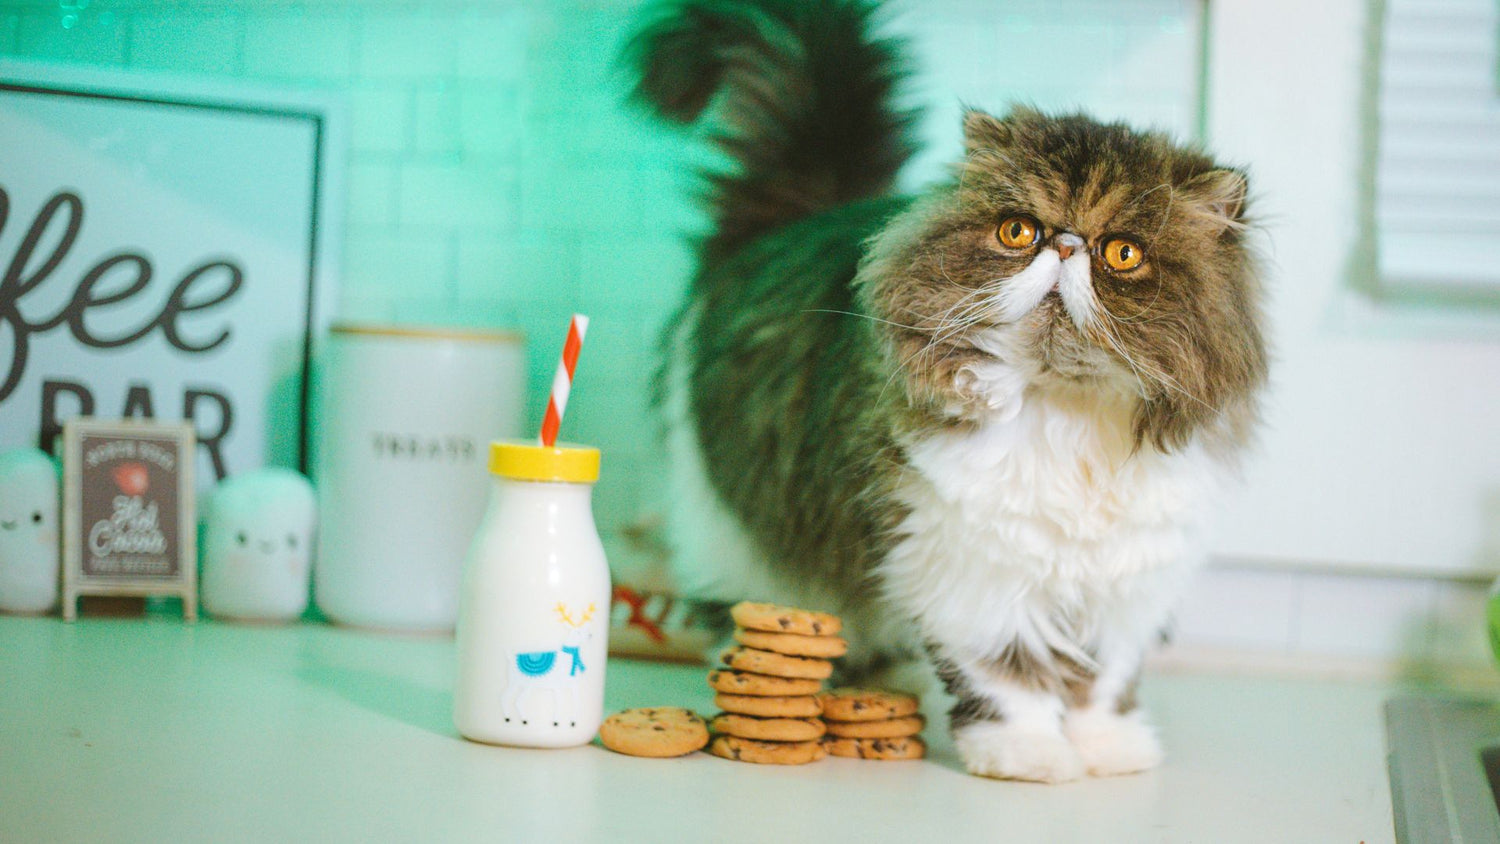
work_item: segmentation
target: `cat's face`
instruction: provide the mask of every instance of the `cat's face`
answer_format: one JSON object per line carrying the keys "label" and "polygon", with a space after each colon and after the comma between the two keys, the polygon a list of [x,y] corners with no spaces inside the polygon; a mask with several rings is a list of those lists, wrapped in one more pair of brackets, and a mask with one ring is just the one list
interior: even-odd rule
{"label": "cat's face", "polygon": [[[1259,284],[1243,236],[1246,181],[1239,172],[1218,167],[1203,154],[1173,146],[1167,138],[1079,117],[1052,118],[1024,108],[1002,121],[974,111],[965,116],[967,156],[954,183],[903,217],[875,245],[862,277],[867,306],[890,323],[896,362],[935,405],[950,403],[944,389],[961,395],[976,372],[996,363],[1013,375],[1011,389],[1075,388],[1112,391],[1136,398],[1136,437],[1165,448],[1181,446],[1198,427],[1250,414],[1252,395],[1265,377],[1265,354],[1259,326]],[[1227,420],[1231,428],[1248,426],[1249,418]]]}

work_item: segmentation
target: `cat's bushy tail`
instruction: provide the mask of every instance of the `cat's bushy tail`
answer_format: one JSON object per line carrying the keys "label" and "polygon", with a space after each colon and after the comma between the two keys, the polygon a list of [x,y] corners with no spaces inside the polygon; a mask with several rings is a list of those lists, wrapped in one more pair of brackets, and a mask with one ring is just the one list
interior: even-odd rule
{"label": "cat's bushy tail", "polygon": [[704,117],[711,141],[737,164],[732,169],[705,173],[705,200],[718,226],[704,245],[707,260],[725,257],[764,233],[829,208],[884,193],[914,148],[909,131],[915,115],[895,105],[895,90],[906,68],[899,42],[873,35],[874,4],[865,0],[663,0],[650,8],[644,24],[626,47],[625,59],[638,77],[634,95],[665,119],[688,125]]}

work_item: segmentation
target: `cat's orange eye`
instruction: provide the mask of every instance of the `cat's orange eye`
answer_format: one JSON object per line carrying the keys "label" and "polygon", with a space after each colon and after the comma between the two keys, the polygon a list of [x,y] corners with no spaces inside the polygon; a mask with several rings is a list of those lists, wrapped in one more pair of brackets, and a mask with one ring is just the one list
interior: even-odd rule
{"label": "cat's orange eye", "polygon": [[1107,242],[1102,251],[1103,259],[1109,268],[1116,271],[1129,271],[1138,267],[1144,262],[1144,251],[1136,242],[1123,238],[1114,238]]}
{"label": "cat's orange eye", "polygon": [[996,235],[999,242],[1007,248],[1016,249],[1028,248],[1036,243],[1039,238],[1039,227],[1035,221],[1027,217],[1021,216],[1014,216],[1004,219],[998,228]]}

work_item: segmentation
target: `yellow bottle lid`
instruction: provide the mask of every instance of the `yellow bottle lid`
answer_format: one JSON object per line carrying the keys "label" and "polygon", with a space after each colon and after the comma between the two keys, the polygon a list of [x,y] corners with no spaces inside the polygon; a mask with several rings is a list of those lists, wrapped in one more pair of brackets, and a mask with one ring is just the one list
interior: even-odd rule
{"label": "yellow bottle lid", "polygon": [[597,481],[600,467],[600,451],[594,447],[560,443],[553,447],[547,447],[532,441],[497,440],[490,443],[489,469],[492,474],[515,480],[590,483]]}

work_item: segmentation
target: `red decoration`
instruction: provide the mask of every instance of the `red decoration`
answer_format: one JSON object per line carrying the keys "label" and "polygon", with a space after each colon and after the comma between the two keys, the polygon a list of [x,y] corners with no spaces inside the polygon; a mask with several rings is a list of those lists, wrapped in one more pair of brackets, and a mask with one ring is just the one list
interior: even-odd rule
{"label": "red decoration", "polygon": [[646,598],[628,587],[614,587],[612,601],[624,603],[630,607],[630,614],[626,621],[626,627],[634,626],[641,628],[651,640],[657,643],[663,643],[666,638],[660,627],[659,623],[647,617],[644,610]]}
{"label": "red decoration", "polygon": [[130,462],[117,465],[112,472],[112,477],[118,488],[128,496],[137,497],[145,494],[149,486],[149,475],[147,467],[141,462]]}

